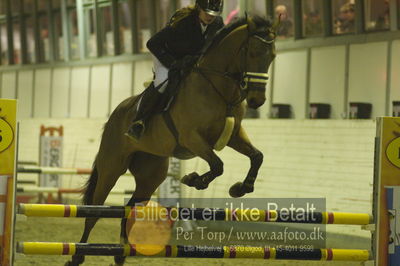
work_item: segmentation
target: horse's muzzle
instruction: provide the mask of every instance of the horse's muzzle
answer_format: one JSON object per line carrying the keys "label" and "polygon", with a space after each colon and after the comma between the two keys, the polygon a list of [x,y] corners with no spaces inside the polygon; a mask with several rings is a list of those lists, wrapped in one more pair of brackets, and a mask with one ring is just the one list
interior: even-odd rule
{"label": "horse's muzzle", "polygon": [[247,98],[246,96],[247,103],[250,108],[256,109],[263,105],[265,103],[266,99],[266,84],[253,82],[249,82],[251,83],[248,83],[247,92]]}
{"label": "horse's muzzle", "polygon": [[256,92],[249,92],[249,94],[247,98],[247,103],[250,108],[256,109],[263,105],[264,104],[266,100],[265,93],[263,92],[258,91]]}
{"label": "horse's muzzle", "polygon": [[259,99],[251,98],[252,99],[248,99],[247,102],[249,107],[253,109],[257,109],[264,104],[265,100],[264,98],[264,101],[260,101]]}

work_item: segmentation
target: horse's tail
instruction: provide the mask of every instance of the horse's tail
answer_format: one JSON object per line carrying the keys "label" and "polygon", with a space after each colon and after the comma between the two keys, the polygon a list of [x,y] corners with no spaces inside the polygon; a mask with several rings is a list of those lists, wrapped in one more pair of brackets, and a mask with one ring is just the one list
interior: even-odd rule
{"label": "horse's tail", "polygon": [[97,182],[98,178],[98,173],[96,165],[96,159],[93,164],[92,172],[89,178],[84,187],[83,191],[83,204],[87,205],[91,205],[93,201],[93,197]]}

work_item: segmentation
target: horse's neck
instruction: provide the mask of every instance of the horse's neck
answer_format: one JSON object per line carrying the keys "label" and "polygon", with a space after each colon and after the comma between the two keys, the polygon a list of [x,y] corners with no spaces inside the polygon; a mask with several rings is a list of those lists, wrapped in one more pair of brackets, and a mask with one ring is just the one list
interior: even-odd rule
{"label": "horse's neck", "polygon": [[229,34],[214,47],[209,50],[204,57],[200,65],[201,66],[224,72],[230,70],[235,67],[238,67],[234,64],[235,57],[239,56],[239,50],[245,39],[247,35],[246,25],[244,25]]}
{"label": "horse's neck", "polygon": [[[205,73],[210,81],[209,89],[219,94],[226,103],[232,103],[237,101],[240,97],[240,91],[234,88],[238,85],[236,81],[219,74],[218,72],[238,73],[240,70],[236,61],[236,59],[240,53],[240,49],[247,36],[247,30],[243,26],[241,30],[236,30],[227,35],[220,43],[207,52],[207,53],[200,63],[200,67],[205,69],[212,70],[211,72],[205,71]],[[213,71],[215,71],[213,76]]]}

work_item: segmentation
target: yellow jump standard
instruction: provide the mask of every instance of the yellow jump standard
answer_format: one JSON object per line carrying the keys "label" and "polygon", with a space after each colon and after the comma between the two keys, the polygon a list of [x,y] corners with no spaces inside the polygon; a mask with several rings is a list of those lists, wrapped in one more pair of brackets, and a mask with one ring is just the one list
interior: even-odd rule
{"label": "yellow jump standard", "polygon": [[141,245],[99,244],[77,243],[62,243],[40,242],[19,242],[17,246],[17,252],[32,255],[85,255],[108,256],[116,256],[120,255],[127,256],[175,257],[194,258],[238,258],[271,259],[310,260],[333,261],[366,261],[370,259],[370,253],[368,250],[336,249],[320,249],[298,250],[288,250],[272,248],[235,246],[235,247],[226,246],[220,247],[192,246],[169,246]]}

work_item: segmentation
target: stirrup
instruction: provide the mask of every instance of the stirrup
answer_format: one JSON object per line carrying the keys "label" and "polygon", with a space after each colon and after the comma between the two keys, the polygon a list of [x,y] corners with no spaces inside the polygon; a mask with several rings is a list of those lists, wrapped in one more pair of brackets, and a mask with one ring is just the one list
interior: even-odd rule
{"label": "stirrup", "polygon": [[125,135],[131,138],[136,141],[139,141],[143,134],[145,129],[145,125],[143,120],[137,120],[139,121],[135,121],[129,128],[127,132]]}

